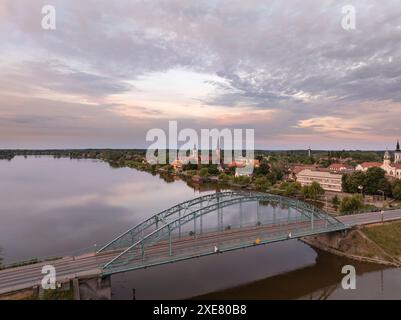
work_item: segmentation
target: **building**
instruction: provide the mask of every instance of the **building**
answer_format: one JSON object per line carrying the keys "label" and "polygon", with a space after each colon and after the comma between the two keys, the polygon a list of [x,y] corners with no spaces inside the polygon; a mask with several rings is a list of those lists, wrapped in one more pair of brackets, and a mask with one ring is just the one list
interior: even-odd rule
{"label": "building", "polygon": [[356,166],[356,170],[366,172],[369,168],[378,167],[380,168],[382,165],[382,163],[378,162],[364,162]]}
{"label": "building", "polygon": [[253,159],[243,158],[245,159],[235,160],[233,161],[226,166],[228,168],[236,168],[235,175],[235,177],[244,176],[252,176],[253,174],[253,169],[256,168],[260,167],[260,161],[257,159]]}
{"label": "building", "polygon": [[296,180],[297,177],[296,177],[298,173],[306,169],[315,170],[317,170],[322,167],[319,165],[313,164],[309,165],[301,164],[297,164],[292,166],[289,168],[289,177],[287,177],[291,180]]}
{"label": "building", "polygon": [[317,171],[309,169],[305,169],[300,171],[296,176],[298,182],[300,182],[302,186],[307,186],[312,184],[312,182],[318,182],[324,190],[328,191],[332,191],[341,192],[342,190],[342,174],[335,173],[327,171]]}
{"label": "building", "polygon": [[182,171],[183,167],[183,162],[181,160],[177,159],[173,161],[171,165],[172,165],[172,166],[176,172],[181,171]]}
{"label": "building", "polygon": [[377,162],[365,162],[357,166],[355,170],[366,172],[369,168],[376,167],[380,168],[384,170],[388,176],[398,179],[401,179],[401,153],[399,141],[397,141],[396,149],[394,153],[394,162],[391,161],[391,154],[387,149],[384,155],[383,163]]}
{"label": "building", "polygon": [[389,176],[397,179],[401,179],[401,165],[400,161],[401,157],[401,153],[399,149],[399,142],[397,142],[397,148],[394,155],[394,163],[391,162],[391,156],[387,149],[385,153],[383,163],[381,167],[386,173]]}
{"label": "building", "polygon": [[340,172],[344,173],[353,171],[356,169],[352,166],[344,163],[332,163],[328,168],[330,172],[338,173]]}

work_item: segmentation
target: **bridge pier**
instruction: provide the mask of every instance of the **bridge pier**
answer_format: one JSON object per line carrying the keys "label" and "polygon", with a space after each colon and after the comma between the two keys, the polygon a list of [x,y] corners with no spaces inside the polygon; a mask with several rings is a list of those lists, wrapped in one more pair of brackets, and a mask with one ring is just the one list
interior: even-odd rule
{"label": "bridge pier", "polygon": [[107,276],[103,277],[99,276],[98,277],[80,278],[76,278],[72,280],[73,284],[74,300],[111,300],[111,276]]}

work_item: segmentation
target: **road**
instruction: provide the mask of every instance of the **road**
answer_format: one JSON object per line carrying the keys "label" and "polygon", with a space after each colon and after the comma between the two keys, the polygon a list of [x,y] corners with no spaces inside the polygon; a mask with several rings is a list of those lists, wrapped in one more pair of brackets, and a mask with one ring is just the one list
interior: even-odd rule
{"label": "road", "polygon": [[[351,215],[341,216],[336,218],[345,224],[352,226],[371,224],[377,223],[382,221],[382,214],[379,212],[374,212],[370,213],[366,213]],[[383,221],[391,221],[401,219],[401,209],[396,209],[398,210],[384,211],[383,216]]]}
{"label": "road", "polygon": [[[56,274],[58,282],[64,282],[70,279],[88,276],[99,276],[102,272],[102,266],[118,255],[122,251],[108,251],[103,253],[97,254],[91,253],[75,257],[65,257],[61,259],[8,269],[0,270],[0,294],[11,292],[32,287],[36,285],[40,285],[41,281],[44,276],[41,272],[44,265],[53,265],[56,269]],[[228,241],[234,242],[236,239],[250,241],[257,238],[266,239],[273,234],[284,234],[292,232],[294,233],[301,228],[307,229],[311,223],[306,221],[280,225],[270,225],[258,227],[250,227],[240,230],[229,230],[222,233],[213,232],[197,236],[197,238],[189,237],[173,239],[173,253],[178,256],[183,252],[190,249],[195,254],[200,253],[206,247],[214,248],[216,244],[219,246]],[[381,222],[382,217],[380,212],[378,213],[369,213],[337,217],[338,219],[345,224],[352,226],[376,223]],[[146,258],[158,261],[164,257],[169,248],[168,242],[162,241],[146,249]],[[401,210],[386,211],[383,216],[383,221],[389,221],[401,219]],[[323,221],[315,221],[315,228],[323,227]]]}

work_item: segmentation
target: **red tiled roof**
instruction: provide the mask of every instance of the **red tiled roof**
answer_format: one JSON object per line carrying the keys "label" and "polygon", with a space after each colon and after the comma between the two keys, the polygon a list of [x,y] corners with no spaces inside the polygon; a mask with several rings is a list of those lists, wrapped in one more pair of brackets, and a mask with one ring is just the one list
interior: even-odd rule
{"label": "red tiled roof", "polygon": [[319,166],[312,164],[314,165],[295,165],[291,167],[291,171],[295,174],[297,174],[303,170],[308,169],[314,170],[320,167]]}
{"label": "red tiled roof", "polygon": [[361,164],[360,165],[365,168],[380,167],[382,166],[382,163],[378,162],[364,162]]}

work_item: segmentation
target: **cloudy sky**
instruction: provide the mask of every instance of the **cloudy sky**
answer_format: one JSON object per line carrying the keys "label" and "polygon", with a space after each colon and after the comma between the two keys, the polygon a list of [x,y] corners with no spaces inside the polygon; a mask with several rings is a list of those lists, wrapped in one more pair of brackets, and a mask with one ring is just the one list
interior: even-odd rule
{"label": "cloudy sky", "polygon": [[[153,128],[167,128],[168,120],[177,120],[179,128],[255,128],[255,147],[266,149],[314,148],[319,149],[375,149],[394,148],[396,140],[401,134],[401,7],[398,0],[333,1],[327,0],[285,0],[210,1],[172,0],[161,1],[107,0],[0,0],[0,148],[127,147],[147,147],[146,132]],[[48,3],[56,8],[56,30],[43,30],[41,8]],[[354,5],[356,12],[356,30],[342,29],[343,10],[344,5]]]}

